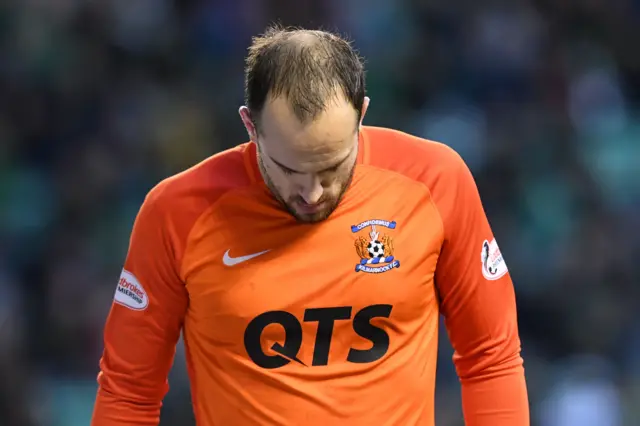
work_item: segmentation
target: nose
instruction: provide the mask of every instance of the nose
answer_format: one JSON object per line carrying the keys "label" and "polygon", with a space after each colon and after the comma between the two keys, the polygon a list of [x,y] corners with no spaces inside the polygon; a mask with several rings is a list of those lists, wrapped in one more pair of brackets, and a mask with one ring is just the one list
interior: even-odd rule
{"label": "nose", "polygon": [[316,176],[310,176],[302,186],[299,194],[306,203],[310,205],[316,204],[321,198],[323,194],[324,190],[320,179]]}

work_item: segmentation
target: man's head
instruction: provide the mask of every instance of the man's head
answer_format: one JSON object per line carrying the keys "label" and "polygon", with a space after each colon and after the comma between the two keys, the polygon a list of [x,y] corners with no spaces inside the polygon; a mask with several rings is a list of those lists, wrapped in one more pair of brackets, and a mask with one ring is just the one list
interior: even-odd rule
{"label": "man's head", "polygon": [[273,26],[262,37],[254,38],[246,63],[245,96],[246,106],[240,109],[240,114],[251,139],[258,145],[258,161],[263,178],[274,195],[297,220],[304,222],[316,222],[327,218],[336,207],[350,183],[357,156],[359,128],[368,104],[365,94],[364,68],[360,58],[346,40],[325,31],[287,30]]}

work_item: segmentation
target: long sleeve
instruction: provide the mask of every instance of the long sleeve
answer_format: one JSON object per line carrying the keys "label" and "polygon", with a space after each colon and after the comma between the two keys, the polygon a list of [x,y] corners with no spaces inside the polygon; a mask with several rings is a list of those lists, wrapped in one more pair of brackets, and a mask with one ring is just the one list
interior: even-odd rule
{"label": "long sleeve", "polygon": [[162,400],[168,389],[167,377],[174,358],[176,344],[179,337],[188,303],[188,296],[184,285],[179,277],[176,258],[179,253],[179,242],[178,228],[170,223],[157,199],[156,193],[147,197],[135,221],[125,264],[117,286],[113,304],[107,319],[104,331],[104,352],[100,362],[99,385],[91,426],[158,426]]}
{"label": "long sleeve", "polygon": [[462,388],[463,413],[467,426],[526,426],[530,424],[528,399],[517,323],[516,306],[513,284],[485,214],[474,179],[463,160],[455,153],[455,159],[448,168],[446,175],[439,178],[434,193],[434,200],[442,217],[444,229],[444,241],[436,270],[436,283],[440,296],[441,310],[455,353],[453,358]]}

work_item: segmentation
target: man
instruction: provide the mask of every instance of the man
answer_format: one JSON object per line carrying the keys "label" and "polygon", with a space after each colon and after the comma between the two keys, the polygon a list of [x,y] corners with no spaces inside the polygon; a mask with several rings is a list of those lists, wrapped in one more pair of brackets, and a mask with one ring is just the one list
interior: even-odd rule
{"label": "man", "polygon": [[393,130],[361,126],[368,106],[362,61],[345,40],[326,32],[272,28],[250,46],[246,70],[246,104],[239,113],[252,141],[211,157],[195,167],[160,183],[146,198],[134,225],[128,254],[105,329],[105,343],[92,426],[157,425],[168,374],[180,332],[184,332],[197,425],[354,425],[433,426],[434,397],[439,315],[443,313],[455,350],[454,361],[461,381],[465,421],[470,426],[528,426],[528,406],[512,282],[486,218],[474,181],[462,159],[450,148]]}

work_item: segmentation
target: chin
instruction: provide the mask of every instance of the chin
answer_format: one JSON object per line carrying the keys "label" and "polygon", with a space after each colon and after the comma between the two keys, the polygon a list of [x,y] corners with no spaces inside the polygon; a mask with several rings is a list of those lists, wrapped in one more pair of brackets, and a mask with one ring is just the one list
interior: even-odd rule
{"label": "chin", "polygon": [[303,223],[315,223],[323,221],[329,217],[331,213],[331,212],[326,213],[322,212],[318,213],[310,214],[304,214],[296,213],[295,216],[296,220]]}
{"label": "chin", "polygon": [[290,211],[296,220],[303,223],[315,223],[320,222],[327,219],[333,212],[336,208],[326,208],[319,211],[312,213],[307,213],[301,212],[295,209],[290,209]]}

